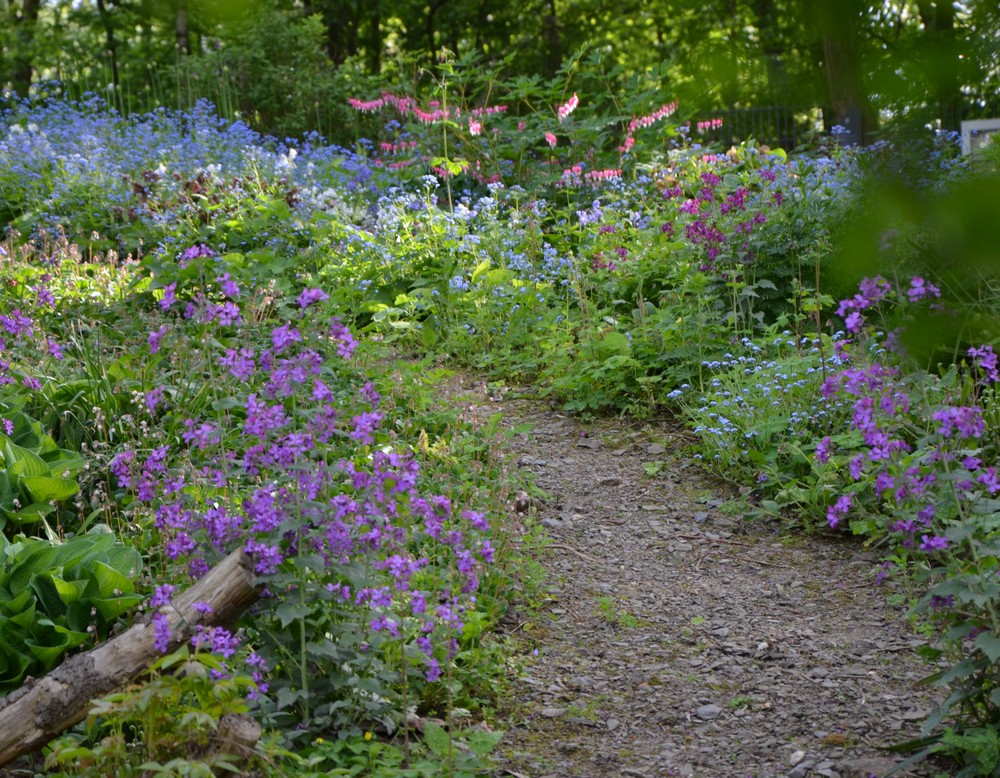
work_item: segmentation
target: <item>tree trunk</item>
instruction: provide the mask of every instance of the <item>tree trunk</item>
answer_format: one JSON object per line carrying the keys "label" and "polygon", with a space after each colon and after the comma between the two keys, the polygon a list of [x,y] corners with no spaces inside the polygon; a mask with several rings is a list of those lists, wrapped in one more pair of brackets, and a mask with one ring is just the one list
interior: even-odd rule
{"label": "tree trunk", "polygon": [[755,0],[752,6],[768,79],[768,92],[769,102],[775,102],[783,105],[788,102],[788,74],[785,59],[787,52],[780,33],[780,16],[773,0]]}
{"label": "tree trunk", "polygon": [[878,126],[877,117],[864,87],[858,42],[858,36],[862,5],[858,0],[818,0],[815,4],[822,42],[823,64],[826,78],[828,102],[833,114],[832,121],[848,130],[843,140],[850,143],[862,144],[867,143]]}
{"label": "tree trunk", "polygon": [[928,68],[924,74],[930,87],[930,96],[942,129],[959,130],[961,119],[961,64],[958,37],[955,25],[956,16],[954,5],[944,0],[923,0],[917,3],[920,17],[925,29]]}
{"label": "tree trunk", "polygon": [[381,12],[379,0],[372,0],[369,10],[366,49],[366,57],[368,70],[371,74],[378,75],[381,71],[382,40],[381,27]]}
{"label": "tree trunk", "polygon": [[[43,746],[60,733],[86,717],[92,701],[126,685],[143,674],[151,663],[162,654],[155,645],[156,635],[151,619],[144,623],[137,623],[125,632],[84,653],[75,655],[41,679],[30,682],[0,701],[0,766]],[[169,652],[189,640],[198,624],[230,624],[257,598],[252,562],[244,552],[238,551],[232,553],[195,584],[178,596],[172,604],[162,607],[159,612],[166,614],[170,627]],[[192,606],[200,601],[212,607],[207,615]]]}
{"label": "tree trunk", "polygon": [[40,4],[40,0],[23,0],[20,13],[14,13],[12,8],[14,29],[15,49],[11,79],[15,93],[22,97],[28,96],[32,79],[33,63],[33,49]]}
{"label": "tree trunk", "polygon": [[549,78],[554,77],[562,63],[563,56],[559,28],[556,4],[555,0],[548,0],[547,11],[544,15],[542,21],[543,27],[542,36],[545,43],[545,49],[542,60],[544,75]]}
{"label": "tree trunk", "polygon": [[191,55],[191,45],[189,31],[189,23],[188,4],[187,0],[177,0],[175,12],[175,21],[174,28],[177,48],[183,53],[187,55]]}
{"label": "tree trunk", "polygon": [[100,19],[105,32],[106,45],[106,49],[109,59],[112,81],[116,99],[120,99],[120,83],[117,52],[117,44],[114,32],[114,26],[106,4],[106,0],[96,0]]}

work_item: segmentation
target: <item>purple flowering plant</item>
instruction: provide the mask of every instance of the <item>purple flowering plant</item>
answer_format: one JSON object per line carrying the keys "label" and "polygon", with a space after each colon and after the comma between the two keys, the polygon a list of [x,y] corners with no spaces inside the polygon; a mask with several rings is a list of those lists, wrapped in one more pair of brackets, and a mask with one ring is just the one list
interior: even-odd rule
{"label": "purple flowering plant", "polygon": [[[332,726],[356,728],[376,717],[394,727],[393,718],[420,699],[424,688],[448,675],[466,636],[468,614],[479,624],[476,595],[497,550],[485,516],[453,504],[453,497],[428,492],[421,464],[411,447],[384,426],[394,415],[375,386],[361,378],[355,365],[357,343],[350,329],[330,313],[324,293],[307,290],[298,295],[290,318],[282,322],[228,324],[176,309],[167,312],[180,338],[214,328],[220,335],[207,351],[215,365],[210,397],[231,399],[201,402],[199,417],[188,417],[189,407],[170,406],[165,412],[181,419],[172,441],[152,449],[119,452],[112,467],[117,484],[132,503],[135,520],[153,530],[168,574],[198,577],[231,549],[247,551],[267,592],[245,632],[264,664],[273,669],[257,699],[274,724],[302,723],[304,733]],[[374,699],[360,693],[358,677],[378,689]],[[399,686],[378,681],[390,677],[406,678]],[[239,337],[226,337],[229,326],[239,331]]]}
{"label": "purple flowering plant", "polygon": [[1000,508],[1000,482],[997,475],[998,442],[995,428],[986,423],[996,415],[996,355],[991,345],[972,345],[938,375],[919,370],[900,352],[885,347],[889,339],[871,325],[883,316],[882,308],[938,299],[937,287],[921,277],[896,285],[882,279],[866,280],[859,295],[842,303],[839,313],[847,319],[853,341],[844,349],[845,367],[823,382],[823,397],[852,406],[848,428],[820,440],[814,452],[818,474],[831,496],[825,519],[831,528],[847,527],[888,548],[890,571],[908,575],[923,591],[911,611],[937,638],[920,651],[929,661],[948,664],[949,669],[930,676],[926,681],[946,687],[949,695],[924,725],[926,732],[942,737],[939,729],[947,715],[957,730],[1000,720],[1000,701],[994,691],[1000,679],[1000,619],[996,616],[1000,590],[996,575],[1000,560],[997,531]]}

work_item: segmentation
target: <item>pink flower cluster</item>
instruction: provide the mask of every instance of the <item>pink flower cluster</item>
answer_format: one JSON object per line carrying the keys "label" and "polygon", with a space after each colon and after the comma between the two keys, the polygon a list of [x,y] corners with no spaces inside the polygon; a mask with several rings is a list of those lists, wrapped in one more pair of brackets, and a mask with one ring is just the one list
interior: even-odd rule
{"label": "pink flower cluster", "polygon": [[678,103],[675,101],[668,104],[664,104],[654,112],[642,117],[632,119],[628,126],[627,134],[632,135],[638,129],[649,127],[656,122],[662,119],[667,118],[677,111]]}
{"label": "pink flower cluster", "polygon": [[579,101],[578,95],[574,93],[565,104],[558,107],[557,112],[559,121],[562,122],[578,107]]}
{"label": "pink flower cluster", "polygon": [[719,118],[698,122],[696,125],[697,132],[702,133],[721,128],[723,125],[723,119]]}
{"label": "pink flower cluster", "polygon": [[[380,97],[369,101],[363,101],[356,98],[348,98],[348,104],[354,109],[363,113],[375,113],[387,107],[395,108],[402,115],[412,114],[419,121],[424,124],[431,124],[448,119],[461,117],[461,109],[447,110],[443,109],[438,101],[431,101],[428,105],[428,110],[422,109],[412,97],[401,96],[388,92],[383,92]],[[479,107],[468,112],[471,117],[481,117],[487,115],[504,113],[508,110],[506,105]],[[470,132],[472,129],[472,122],[470,118]],[[474,136],[479,133],[473,132]]]}
{"label": "pink flower cluster", "polygon": [[380,148],[384,153],[393,154],[405,153],[416,149],[418,145],[416,141],[410,140],[412,141],[400,141],[396,143],[388,142],[384,142],[380,143]]}
{"label": "pink flower cluster", "polygon": [[486,115],[505,113],[508,108],[506,105],[498,105],[494,106],[486,106],[473,109],[469,111],[470,116],[479,117]]}
{"label": "pink flower cluster", "polygon": [[663,105],[653,113],[640,117],[633,117],[628,126],[626,136],[622,146],[619,147],[619,152],[625,154],[629,152],[635,143],[634,134],[636,130],[648,127],[660,120],[671,116],[677,109],[678,103],[676,101]]}
{"label": "pink flower cluster", "polygon": [[607,169],[591,171],[584,173],[583,177],[585,182],[594,185],[603,180],[619,178],[622,176],[622,170],[620,169]]}
{"label": "pink flower cluster", "polygon": [[389,92],[383,92],[380,97],[370,101],[362,101],[355,98],[349,98],[348,102],[351,107],[363,113],[374,113],[379,111],[388,106],[395,107],[401,114],[406,114],[412,111],[416,106],[416,102],[413,98],[395,95]]}

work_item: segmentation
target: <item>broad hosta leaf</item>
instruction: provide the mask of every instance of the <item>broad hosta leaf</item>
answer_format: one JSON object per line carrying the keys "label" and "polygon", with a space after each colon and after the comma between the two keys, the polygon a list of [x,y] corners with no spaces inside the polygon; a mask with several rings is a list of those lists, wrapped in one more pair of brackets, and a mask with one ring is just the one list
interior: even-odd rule
{"label": "broad hosta leaf", "polygon": [[50,469],[42,458],[29,449],[18,446],[6,438],[2,447],[5,465],[10,474],[18,477],[41,476],[49,475]]}
{"label": "broad hosta leaf", "polygon": [[34,593],[30,588],[26,588],[18,592],[14,597],[6,599],[0,598],[0,616],[5,616],[9,617],[17,614],[27,609],[34,599]]}
{"label": "broad hosta leaf", "polygon": [[36,502],[45,503],[52,501],[61,502],[77,494],[79,490],[77,482],[68,478],[44,476],[32,476],[24,479],[23,484],[29,491]]}
{"label": "broad hosta leaf", "polygon": [[112,568],[121,574],[133,580],[137,578],[142,569],[142,557],[139,551],[133,546],[114,545],[103,556],[103,560]]}
{"label": "broad hosta leaf", "polygon": [[90,598],[89,603],[98,610],[102,618],[109,622],[125,614],[132,608],[138,605],[144,599],[142,595],[134,594],[123,594],[117,597],[101,598]]}
{"label": "broad hosta leaf", "polygon": [[31,580],[31,587],[36,595],[42,611],[52,618],[59,618],[64,616],[67,605],[79,598],[79,594],[74,598],[71,591],[66,591],[70,599],[64,600],[61,595],[60,589],[56,582],[65,583],[56,576],[49,573],[42,573],[34,576]]}
{"label": "broad hosta leaf", "polygon": [[57,552],[56,548],[43,541],[34,541],[19,552],[9,570],[2,584],[15,593],[28,587],[31,577],[38,573],[45,572],[52,569]]}
{"label": "broad hosta leaf", "polygon": [[92,532],[78,536],[58,546],[51,564],[64,568],[67,579],[74,579],[82,577],[80,574],[70,571],[81,562],[104,555],[115,546],[115,537],[111,532]]}
{"label": "broad hosta leaf", "polygon": [[36,523],[46,516],[53,512],[56,509],[48,503],[40,502],[35,502],[24,508],[14,511],[12,510],[4,511],[5,516],[12,521],[21,524],[31,524]]}
{"label": "broad hosta leaf", "polygon": [[94,561],[91,567],[91,580],[85,592],[89,598],[112,598],[120,595],[134,592],[134,582],[112,567],[100,561]]}

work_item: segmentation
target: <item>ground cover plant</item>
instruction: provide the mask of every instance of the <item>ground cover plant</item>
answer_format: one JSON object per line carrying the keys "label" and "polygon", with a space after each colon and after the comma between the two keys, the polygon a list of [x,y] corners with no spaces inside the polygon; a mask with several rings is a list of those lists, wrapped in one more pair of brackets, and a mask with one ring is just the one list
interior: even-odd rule
{"label": "ground cover plant", "polygon": [[[315,136],[280,141],[216,118],[210,106],[124,119],[94,102],[15,105],[0,120],[0,218],[7,226],[0,254],[0,417],[2,422],[0,613],[3,691],[136,618],[149,618],[166,647],[165,603],[234,548],[250,554],[265,593],[240,624],[202,630],[191,645],[162,657],[148,682],[97,703],[87,725],[53,745],[46,762],[56,773],[207,774],[250,760],[252,769],[360,775],[477,775],[500,736],[488,727],[491,692],[507,670],[492,629],[505,608],[505,585],[518,563],[504,515],[504,473],[488,448],[491,431],[469,429],[430,401],[428,372],[436,359],[471,365],[504,382],[528,382],[572,411],[646,414],[668,407],[691,421],[705,466],[752,486],[752,509],[800,528],[851,529],[885,554],[884,575],[910,576],[917,628],[937,637],[927,659],[949,666],[932,678],[950,694],[920,746],[954,755],[968,775],[993,775],[997,710],[996,535],[995,336],[986,325],[995,287],[989,268],[970,285],[959,268],[934,261],[944,250],[921,208],[988,185],[989,153],[966,170],[947,137],[928,137],[929,158],[915,182],[889,146],[855,150],[824,138],[795,155],[749,141],[731,149],[709,149],[670,95],[637,91],[626,103],[585,88],[601,81],[570,64],[553,83],[492,83],[491,101],[474,103],[476,71],[446,60],[430,96],[388,92],[352,97],[350,108],[379,123],[379,135],[346,150]],[[208,754],[206,740],[226,712],[251,713],[275,736],[252,754]],[[854,230],[872,170],[913,185],[891,222]],[[851,287],[850,241],[872,233],[883,270]],[[984,248],[942,204],[935,214],[970,253]],[[919,338],[928,328],[949,334],[948,344]]]}

